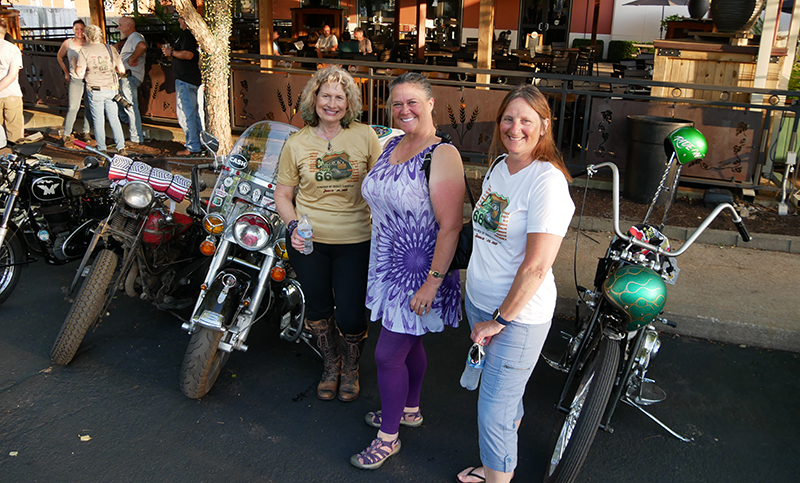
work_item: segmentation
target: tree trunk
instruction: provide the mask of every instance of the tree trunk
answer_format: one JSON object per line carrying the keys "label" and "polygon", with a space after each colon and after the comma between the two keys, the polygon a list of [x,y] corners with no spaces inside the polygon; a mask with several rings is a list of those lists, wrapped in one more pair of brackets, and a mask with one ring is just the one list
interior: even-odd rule
{"label": "tree trunk", "polygon": [[205,2],[206,21],[194,9],[190,0],[175,0],[176,8],[197,40],[202,51],[200,65],[205,87],[205,96],[204,103],[205,109],[206,127],[220,142],[219,154],[227,154],[232,146],[229,103],[229,82],[230,72],[229,65],[230,53],[229,40],[232,30],[231,4],[229,0],[211,0]]}

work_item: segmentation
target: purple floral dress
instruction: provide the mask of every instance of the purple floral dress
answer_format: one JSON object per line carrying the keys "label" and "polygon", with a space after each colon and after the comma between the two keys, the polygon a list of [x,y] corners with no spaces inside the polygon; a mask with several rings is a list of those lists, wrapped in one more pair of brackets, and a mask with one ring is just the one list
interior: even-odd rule
{"label": "purple floral dress", "polygon": [[448,273],[434,299],[430,314],[420,317],[410,310],[409,301],[427,278],[439,229],[431,204],[428,185],[424,172],[420,171],[425,154],[433,149],[435,145],[425,149],[418,155],[404,163],[395,165],[389,163],[390,156],[402,136],[390,140],[374,167],[365,178],[362,187],[362,194],[370,206],[372,217],[372,233],[366,305],[371,311],[371,321],[382,319],[382,325],[393,332],[414,335],[443,331],[445,325],[457,327],[461,316],[461,290],[459,272],[455,270]]}

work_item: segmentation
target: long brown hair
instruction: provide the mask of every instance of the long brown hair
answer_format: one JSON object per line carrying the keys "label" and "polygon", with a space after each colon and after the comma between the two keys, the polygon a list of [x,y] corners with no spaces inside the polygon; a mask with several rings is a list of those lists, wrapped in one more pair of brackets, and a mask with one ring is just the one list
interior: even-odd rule
{"label": "long brown hair", "polygon": [[501,140],[500,125],[502,117],[510,103],[516,99],[523,99],[541,118],[542,124],[546,124],[544,135],[538,141],[531,154],[534,161],[548,162],[552,164],[563,173],[568,181],[572,180],[563,160],[562,156],[555,143],[553,132],[552,114],[546,98],[535,86],[528,84],[521,84],[507,94],[500,106],[496,118],[496,124],[493,138],[489,153],[492,161],[501,154],[507,152]]}

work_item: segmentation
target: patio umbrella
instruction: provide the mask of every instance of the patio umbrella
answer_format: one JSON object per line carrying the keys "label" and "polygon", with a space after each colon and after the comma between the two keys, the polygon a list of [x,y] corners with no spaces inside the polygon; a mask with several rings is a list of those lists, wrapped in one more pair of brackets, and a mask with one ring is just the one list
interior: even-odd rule
{"label": "patio umbrella", "polygon": [[[663,23],[664,19],[664,8],[667,6],[685,6],[689,4],[689,0],[633,0],[633,1],[623,4],[623,6],[662,6],[662,15],[661,19]],[[663,24],[660,28],[660,37],[663,37]]]}

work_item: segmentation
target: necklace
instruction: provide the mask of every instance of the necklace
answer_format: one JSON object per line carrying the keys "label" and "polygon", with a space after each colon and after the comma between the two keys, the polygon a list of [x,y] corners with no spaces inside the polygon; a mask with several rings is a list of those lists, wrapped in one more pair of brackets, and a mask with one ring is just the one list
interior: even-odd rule
{"label": "necklace", "polygon": [[[405,153],[402,158],[398,155],[395,160],[394,164],[401,164],[400,158],[405,160],[409,159],[414,155],[429,145],[427,142],[432,136],[435,136],[435,131],[428,135],[420,141],[415,142],[413,146],[409,140],[406,136],[398,143],[398,147],[402,143],[409,146],[405,149],[404,148]],[[405,159],[407,154],[411,154]]]}
{"label": "necklace", "polygon": [[330,151],[332,148],[332,139],[336,137],[341,131],[341,125],[337,125],[337,128],[334,134],[330,136],[327,136],[323,128],[320,126],[315,127],[314,130],[317,135],[328,142],[327,150]]}

